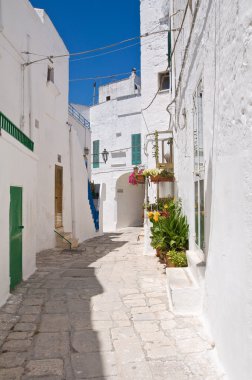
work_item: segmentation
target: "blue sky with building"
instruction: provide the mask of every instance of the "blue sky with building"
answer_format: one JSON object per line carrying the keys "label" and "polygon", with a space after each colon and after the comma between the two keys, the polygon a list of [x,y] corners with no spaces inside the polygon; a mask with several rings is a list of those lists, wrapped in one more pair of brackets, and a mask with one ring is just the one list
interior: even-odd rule
{"label": "blue sky with building", "polygon": [[[59,0],[30,0],[34,7],[45,9],[65,43],[70,53],[82,51],[90,50],[115,43],[132,37],[139,36],[140,32],[139,8],[140,4],[139,0],[129,0],[125,1],[111,0],[106,1],[100,0],[92,0],[94,1],[82,0],[65,1]],[[71,82],[71,80],[78,78],[91,78],[99,76],[109,76],[113,74],[130,72],[133,67],[140,68],[140,51],[139,39],[138,39],[104,50],[82,56],[72,57],[70,60],[70,102],[88,104],[92,104],[93,86],[94,80],[87,80]],[[97,80],[97,86],[112,80],[111,78]],[[120,79],[127,75],[116,77]],[[115,52],[107,54],[110,50]]]}

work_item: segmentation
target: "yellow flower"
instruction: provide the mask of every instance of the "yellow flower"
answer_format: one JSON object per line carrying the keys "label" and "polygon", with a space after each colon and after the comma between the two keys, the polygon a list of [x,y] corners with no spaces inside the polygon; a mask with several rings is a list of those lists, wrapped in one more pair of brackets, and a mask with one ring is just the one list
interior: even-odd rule
{"label": "yellow flower", "polygon": [[160,212],[156,212],[155,211],[154,216],[153,218],[155,222],[158,222],[160,214],[158,213]]}
{"label": "yellow flower", "polygon": [[150,220],[153,216],[155,214],[152,212],[148,212],[147,214]]}
{"label": "yellow flower", "polygon": [[168,209],[169,208],[168,204],[165,204],[164,207],[164,209]]}

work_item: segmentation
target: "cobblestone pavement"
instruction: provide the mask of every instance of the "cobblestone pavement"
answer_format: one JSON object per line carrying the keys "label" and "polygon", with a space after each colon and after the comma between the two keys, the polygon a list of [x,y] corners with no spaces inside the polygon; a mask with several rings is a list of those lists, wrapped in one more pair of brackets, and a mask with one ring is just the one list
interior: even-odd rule
{"label": "cobblestone pavement", "polygon": [[40,379],[54,380],[63,379],[90,379],[173,380],[195,379],[214,380],[223,378],[217,372],[211,356],[213,351],[198,320],[192,317],[176,317],[168,310],[164,269],[155,257],[147,257],[142,255],[143,243],[136,240],[141,229],[134,228],[125,230],[121,233],[108,234],[83,243],[78,252],[73,254],[58,250],[51,250],[40,253],[37,259],[38,270],[29,280],[17,287],[5,306],[0,309],[0,380],[19,379],[25,380]]}

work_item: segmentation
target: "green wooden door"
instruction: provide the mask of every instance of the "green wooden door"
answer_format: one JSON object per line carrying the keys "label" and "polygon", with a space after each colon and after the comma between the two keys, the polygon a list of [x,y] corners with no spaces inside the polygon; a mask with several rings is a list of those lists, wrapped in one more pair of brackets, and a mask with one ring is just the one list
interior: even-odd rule
{"label": "green wooden door", "polygon": [[13,289],[16,285],[22,281],[22,228],[23,230],[22,221],[22,187],[10,187],[10,207],[9,220],[10,242],[10,288]]}

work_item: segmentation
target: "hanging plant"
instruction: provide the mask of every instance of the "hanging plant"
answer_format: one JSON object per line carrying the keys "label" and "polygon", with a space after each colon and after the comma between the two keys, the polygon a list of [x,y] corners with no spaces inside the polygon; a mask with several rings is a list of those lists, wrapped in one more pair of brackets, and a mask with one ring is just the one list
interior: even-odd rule
{"label": "hanging plant", "polygon": [[133,172],[130,174],[128,182],[132,185],[144,184],[145,182],[145,178],[143,174],[143,170],[138,171],[138,167],[135,167]]}

